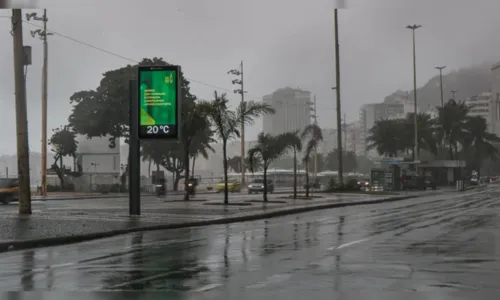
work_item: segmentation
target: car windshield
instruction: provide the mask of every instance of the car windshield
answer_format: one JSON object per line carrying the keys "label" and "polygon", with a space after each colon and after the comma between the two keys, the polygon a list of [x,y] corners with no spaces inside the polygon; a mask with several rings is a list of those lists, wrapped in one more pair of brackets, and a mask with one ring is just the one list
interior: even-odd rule
{"label": "car windshield", "polygon": [[257,179],[255,180],[251,183],[258,184],[262,184],[264,181],[261,179]]}

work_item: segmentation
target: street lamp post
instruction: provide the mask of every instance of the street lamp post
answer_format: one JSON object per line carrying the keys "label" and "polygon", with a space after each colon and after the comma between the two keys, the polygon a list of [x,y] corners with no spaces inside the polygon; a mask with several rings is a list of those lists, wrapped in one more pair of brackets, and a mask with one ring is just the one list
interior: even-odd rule
{"label": "street lamp post", "polygon": [[43,55],[42,78],[42,143],[41,147],[42,152],[41,183],[41,194],[46,197],[47,189],[47,96],[48,92],[47,91],[48,87],[47,83],[48,71],[48,48],[47,37],[53,33],[47,33],[47,10],[45,9],[42,17],[38,17],[36,13],[27,13],[25,18],[29,21],[32,19],[43,22],[43,29],[38,29],[30,32],[34,39],[37,35],[43,42]]}
{"label": "street lamp post", "polygon": [[455,90],[451,90],[452,95],[452,99],[455,101],[456,101],[455,98],[455,94],[458,92]]}
{"label": "street lamp post", "polygon": [[[406,28],[412,30],[413,50],[413,76],[414,98],[414,152],[413,154],[414,158],[413,160],[414,162],[418,160],[418,120],[417,97],[417,93],[416,70],[416,49],[415,34],[415,30],[421,27],[421,25],[407,25]],[[415,164],[416,171],[418,169],[417,164]]]}
{"label": "street lamp post", "polygon": [[331,89],[336,89],[336,99],[337,137],[337,149],[339,154],[338,157],[338,175],[339,185],[342,186],[344,185],[343,174],[342,136],[341,104],[340,77],[340,48],[339,44],[338,15],[338,9],[334,9],[334,21],[335,43],[335,58],[336,86]]}
{"label": "street lamp post", "polygon": [[[237,76],[238,78],[232,80],[232,84],[240,87],[236,89],[235,88],[234,93],[241,95],[241,104],[244,105],[245,103],[244,98],[245,90],[244,92],[243,60],[240,64],[240,69],[233,69],[227,72],[230,74]],[[245,127],[244,120],[241,120],[241,159],[241,185],[245,187],[245,173],[246,169],[245,152]]]}
{"label": "street lamp post", "polygon": [[443,87],[442,74],[442,70],[446,68],[446,66],[437,66],[436,69],[439,70],[440,80],[440,89],[441,103],[441,107],[444,107],[444,102]]}

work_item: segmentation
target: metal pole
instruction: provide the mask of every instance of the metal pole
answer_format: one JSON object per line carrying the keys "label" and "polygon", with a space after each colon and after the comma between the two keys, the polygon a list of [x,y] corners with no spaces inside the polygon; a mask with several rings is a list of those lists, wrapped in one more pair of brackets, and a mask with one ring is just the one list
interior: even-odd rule
{"label": "metal pole", "polygon": [[22,22],[22,13],[21,9],[12,9],[12,26],[14,58],[15,97],[16,105],[16,122],[17,144],[18,175],[19,183],[19,214],[31,214],[31,196],[30,179],[28,129],[27,118],[26,92],[23,67],[24,63],[23,37]]}
{"label": "metal pole", "polygon": [[442,67],[437,67],[435,68],[439,70],[440,78],[440,89],[441,103],[441,107],[444,107],[444,100],[443,87],[442,74],[442,70],[447,67],[443,66],[440,66]]}
{"label": "metal pole", "polygon": [[[245,174],[246,170],[245,155],[245,127],[244,120],[242,120],[241,125],[241,170],[242,174],[241,183],[242,186],[245,186]],[[241,75],[241,103],[244,104],[244,76],[243,65],[243,61],[241,61],[240,69]]]}
{"label": "metal pole", "polygon": [[43,33],[41,34],[43,41],[43,56],[42,79],[42,146],[42,167],[41,165],[42,173],[41,183],[42,187],[42,195],[45,196],[47,195],[47,93],[47,82],[48,70],[47,72],[48,64],[48,54],[47,31],[47,14],[46,9],[44,9],[43,22]]}
{"label": "metal pole", "polygon": [[344,119],[343,123],[344,129],[344,150],[347,154],[348,149],[347,144],[347,129],[346,114],[344,114]]}
{"label": "metal pole", "polygon": [[341,105],[340,80],[340,56],[338,21],[338,13],[337,9],[334,9],[335,37],[335,52],[336,86],[335,88],[336,92],[336,105],[337,109],[336,113],[337,117],[337,130],[338,156],[338,177],[340,186],[343,186],[344,183],[343,178],[343,167],[342,144]]}
{"label": "metal pole", "polygon": [[[318,157],[317,148],[315,148],[314,151],[314,179],[315,181],[317,177],[318,165]],[[318,124],[317,119],[317,108],[316,95],[314,95],[313,105],[314,119],[314,123],[317,127]]]}
{"label": "metal pole", "polygon": [[[414,98],[414,154],[414,161],[417,161],[419,156],[418,135],[418,119],[417,96],[417,90],[416,67],[416,47],[415,34],[415,30],[421,27],[421,25],[409,25],[405,28],[412,29],[413,51],[413,76]],[[418,171],[418,167],[415,163],[415,170]]]}
{"label": "metal pole", "polygon": [[452,95],[452,99],[455,100],[455,94],[458,92],[455,90],[453,90],[451,91]]}
{"label": "metal pole", "polygon": [[140,182],[140,142],[138,138],[139,111],[137,81],[135,80],[130,80],[129,85],[129,117],[130,121],[129,156],[129,214],[132,215],[141,215]]}

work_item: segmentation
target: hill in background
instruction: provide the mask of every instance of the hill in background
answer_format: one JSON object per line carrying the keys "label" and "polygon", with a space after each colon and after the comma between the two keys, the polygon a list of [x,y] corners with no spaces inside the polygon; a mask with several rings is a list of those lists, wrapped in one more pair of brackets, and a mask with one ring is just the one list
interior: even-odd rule
{"label": "hill in background", "polygon": [[[443,72],[443,88],[444,100],[445,102],[452,98],[451,90],[457,90],[456,96],[457,100],[464,100],[470,97],[486,92],[491,92],[493,78],[491,68],[494,63],[490,62],[487,62],[482,64],[458,69],[450,72],[450,73]],[[437,75],[433,77],[423,86],[417,89],[417,97],[418,105],[420,110],[427,110],[430,108],[441,104],[440,83],[439,73],[436,71]],[[408,91],[409,99],[413,99],[413,91]]]}

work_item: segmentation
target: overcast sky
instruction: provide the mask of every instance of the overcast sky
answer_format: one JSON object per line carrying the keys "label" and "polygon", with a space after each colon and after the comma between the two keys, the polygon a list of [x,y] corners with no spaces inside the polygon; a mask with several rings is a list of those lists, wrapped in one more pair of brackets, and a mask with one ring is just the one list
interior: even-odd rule
{"label": "overcast sky", "polygon": [[[228,70],[237,66],[242,59],[245,63],[245,83],[249,98],[258,100],[278,88],[288,86],[308,89],[317,94],[319,121],[323,127],[334,127],[335,99],[331,88],[334,84],[333,0],[300,1],[296,0],[105,0],[38,0],[39,6],[48,8],[49,29],[72,39],[56,34],[49,39],[49,130],[66,123],[70,109],[69,98],[75,91],[96,88],[104,71],[121,67],[145,57],[159,56],[172,63],[181,65],[187,77],[192,80],[192,91],[200,98],[210,99],[214,90],[232,90],[231,79],[227,74]],[[342,105],[349,121],[357,120],[359,108],[363,103],[380,102],[384,97],[398,89],[408,89],[412,87],[411,32],[404,26],[416,23],[424,26],[417,31],[417,60],[418,84],[421,85],[437,73],[433,66],[446,65],[448,71],[488,60],[500,60],[500,19],[496,16],[500,8],[500,0],[349,0],[347,9],[339,11],[340,27]],[[15,153],[15,125],[12,39],[10,33],[10,10],[2,10],[0,17],[0,55],[0,138],[0,154],[11,154]],[[24,30],[25,44],[33,46],[33,64],[28,70],[27,83],[30,147],[32,151],[40,151],[41,67],[41,40],[31,38],[29,31],[37,28],[25,23]],[[248,132],[252,138],[261,130],[262,121]],[[70,40],[75,39],[116,54],[111,54]],[[231,93],[230,97],[236,104],[237,96]]]}

